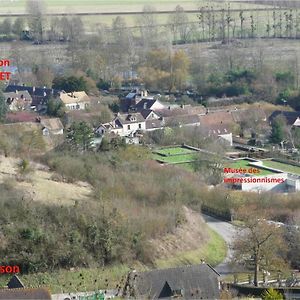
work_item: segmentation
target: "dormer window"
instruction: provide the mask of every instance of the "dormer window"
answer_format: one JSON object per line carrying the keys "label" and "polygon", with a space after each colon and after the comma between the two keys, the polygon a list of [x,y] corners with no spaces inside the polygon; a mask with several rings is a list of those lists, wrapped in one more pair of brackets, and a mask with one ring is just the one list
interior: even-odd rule
{"label": "dormer window", "polygon": [[131,123],[132,122],[136,121],[136,117],[132,116],[130,118]]}

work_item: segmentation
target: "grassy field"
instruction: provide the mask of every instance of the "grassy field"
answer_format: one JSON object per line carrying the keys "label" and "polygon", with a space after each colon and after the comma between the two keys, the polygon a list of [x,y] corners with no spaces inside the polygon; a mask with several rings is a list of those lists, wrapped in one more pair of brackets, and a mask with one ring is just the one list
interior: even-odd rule
{"label": "grassy field", "polygon": [[[231,163],[225,164],[224,167],[236,169],[243,168],[247,168],[245,169],[251,168],[251,167],[248,160],[238,160]],[[274,172],[268,170],[257,168],[259,167],[254,167],[258,169],[259,169],[260,173],[255,174],[255,176],[263,176],[267,175],[274,174]]]}
{"label": "grassy field", "polygon": [[167,259],[158,259],[156,262],[156,266],[159,268],[165,268],[190,264],[198,264],[202,259],[213,266],[215,266],[224,260],[227,252],[226,242],[215,232],[209,228],[210,235],[210,239],[207,245],[202,248],[195,250],[180,253],[175,256],[171,257]]}
{"label": "grassy field", "polygon": [[263,165],[265,165],[265,166],[281,170],[285,172],[287,172],[295,174],[300,175],[300,167],[287,164],[279,162],[273,161],[269,160],[271,161],[263,161]]}
{"label": "grassy field", "polygon": [[153,158],[161,162],[166,163],[174,164],[177,163],[187,162],[195,160],[195,158],[194,154],[175,155],[173,156],[163,156],[155,154],[154,154]]}
{"label": "grassy field", "polygon": [[[64,293],[80,291],[92,291],[107,288],[107,281],[110,288],[115,288],[116,286],[121,280],[130,270],[129,266],[121,265],[117,265],[115,266],[107,267],[104,269],[97,268],[91,269],[63,270],[50,273],[39,273],[27,275],[18,275],[26,287],[30,287],[33,288],[41,286],[45,286],[49,287],[52,294],[59,293]],[[11,276],[1,275],[0,278],[0,287],[5,286],[9,280]],[[142,269],[143,267],[139,265],[138,268]]]}
{"label": "grassy field", "polygon": [[174,147],[170,148],[166,148],[160,149],[156,151],[158,154],[167,155],[177,155],[184,154],[195,153],[196,151],[189,149],[181,147]]}
{"label": "grassy field", "polygon": [[[45,0],[48,13],[49,12],[108,12],[131,11],[141,11],[144,5],[148,5],[155,6],[159,10],[173,10],[177,5],[181,5],[186,10],[196,9],[200,6],[212,5],[217,8],[224,6],[224,3],[213,2],[202,0],[162,0],[153,0],[150,2],[146,0],[84,0],[86,1],[78,0]],[[13,1],[9,0],[2,0],[1,3],[0,12],[8,12],[21,13],[25,12],[26,0],[17,0]],[[264,5],[244,3],[232,3],[231,8],[248,7],[263,7]],[[69,9],[65,11],[62,11],[62,9]]]}

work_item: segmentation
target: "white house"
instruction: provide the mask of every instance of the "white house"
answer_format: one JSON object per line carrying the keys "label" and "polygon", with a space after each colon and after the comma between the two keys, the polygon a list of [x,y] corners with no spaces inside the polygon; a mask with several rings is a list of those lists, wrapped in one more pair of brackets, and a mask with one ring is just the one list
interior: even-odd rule
{"label": "white house", "polygon": [[146,130],[146,125],[145,120],[141,113],[130,113],[128,114],[118,114],[111,122],[102,124],[96,129],[96,133],[100,135],[102,135],[107,132],[117,134],[115,135],[124,136],[133,136],[136,131],[141,131]]}
{"label": "white house", "polygon": [[65,104],[66,108],[70,110],[83,110],[89,107],[91,101],[89,97],[86,93],[85,91],[81,91],[77,92],[73,92],[67,93],[65,92],[61,92],[59,97],[61,101]]}

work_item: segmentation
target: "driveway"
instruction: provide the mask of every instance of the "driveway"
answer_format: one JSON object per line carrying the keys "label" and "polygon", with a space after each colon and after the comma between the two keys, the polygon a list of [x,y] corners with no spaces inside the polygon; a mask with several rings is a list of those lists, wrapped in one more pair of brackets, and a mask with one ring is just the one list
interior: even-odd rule
{"label": "driveway", "polygon": [[224,239],[227,244],[228,250],[227,255],[224,261],[214,268],[222,275],[225,275],[231,273],[232,273],[232,268],[229,264],[232,256],[232,251],[230,247],[232,244],[238,232],[238,228],[230,223],[228,222],[222,221],[213,217],[203,214],[202,215],[202,216],[206,223],[210,228],[216,232]]}

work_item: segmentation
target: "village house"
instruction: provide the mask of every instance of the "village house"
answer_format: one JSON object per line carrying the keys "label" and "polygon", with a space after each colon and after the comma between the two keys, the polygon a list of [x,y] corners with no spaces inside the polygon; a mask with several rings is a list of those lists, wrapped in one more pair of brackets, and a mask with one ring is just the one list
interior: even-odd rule
{"label": "village house", "polygon": [[61,92],[59,98],[64,104],[68,110],[83,110],[89,107],[91,103],[91,100],[85,91],[72,92],[68,93],[64,92]]}
{"label": "village house", "polygon": [[300,112],[294,111],[296,112],[290,111],[275,111],[270,115],[269,120],[270,124],[273,122],[276,117],[281,116],[285,119],[288,126],[293,127],[300,127]]}
{"label": "village house", "polygon": [[19,92],[20,91],[13,92],[9,92],[3,93],[3,95],[5,98],[6,104],[7,104],[10,111],[15,111],[30,110],[32,101],[32,98],[28,92],[27,90]]}
{"label": "village house", "polygon": [[128,276],[124,287],[119,294],[126,298],[131,297],[137,299],[168,299],[172,298],[189,299],[220,299],[220,292],[219,273],[209,265],[205,263],[197,265],[192,265],[167,269],[160,269],[144,272],[130,272]]}
{"label": "village house", "polygon": [[2,128],[6,128],[10,127],[16,129],[20,128],[20,130],[35,131],[41,131],[44,136],[55,135],[62,135],[64,131],[64,127],[62,123],[59,118],[48,118],[39,116],[37,113],[33,112],[21,111],[23,112],[16,112],[7,114],[6,119],[7,123],[1,125]]}
{"label": "village house", "polygon": [[150,109],[153,111],[159,110],[160,109],[164,109],[165,107],[160,101],[154,98],[154,96],[149,96],[147,91],[145,90],[135,90],[131,92],[125,97],[125,98],[121,100],[121,111],[124,112],[141,112],[141,111],[146,109]]}
{"label": "village house", "polygon": [[45,111],[47,107],[48,102],[51,97],[55,98],[59,95],[59,91],[54,89],[49,89],[45,87],[41,88],[25,86],[21,85],[10,85],[5,88],[5,93],[10,92],[18,93],[26,91],[28,92],[32,99],[31,103],[30,108],[35,111]]}
{"label": "village house", "polygon": [[233,143],[232,133],[237,124],[233,119],[232,114],[229,112],[225,112],[221,111],[223,112],[216,112],[205,114],[207,115],[200,116],[200,127],[203,131],[203,133],[210,137],[218,139],[223,142],[228,143],[232,147]]}
{"label": "village house", "polygon": [[47,136],[52,135],[62,135],[64,131],[64,127],[60,119],[58,118],[40,118],[39,121],[42,127],[42,129],[43,135]]}
{"label": "village house", "polygon": [[130,113],[128,114],[118,114],[111,122],[102,124],[97,128],[95,132],[99,135],[102,135],[108,132],[109,133],[113,133],[120,136],[124,137],[129,136],[133,136],[136,131],[142,131],[146,129],[145,119],[144,118],[141,113]]}

